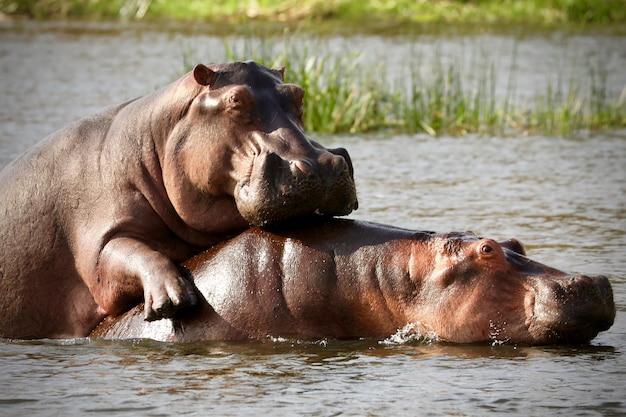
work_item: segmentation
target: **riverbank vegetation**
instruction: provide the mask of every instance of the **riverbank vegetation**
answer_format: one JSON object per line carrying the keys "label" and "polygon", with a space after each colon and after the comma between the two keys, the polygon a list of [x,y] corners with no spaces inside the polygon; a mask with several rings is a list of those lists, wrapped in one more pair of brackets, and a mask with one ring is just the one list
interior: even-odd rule
{"label": "riverbank vegetation", "polygon": [[[486,53],[476,52],[469,62],[444,57],[440,52],[426,57],[418,52],[411,53],[401,68],[394,68],[397,77],[392,80],[383,60],[370,59],[347,48],[328,47],[323,39],[301,38],[291,35],[283,38],[247,38],[237,44],[226,41],[224,61],[252,59],[274,68],[285,66],[287,81],[298,84],[306,90],[304,115],[307,130],[321,133],[356,133],[387,130],[406,133],[426,132],[431,135],[477,133],[506,135],[537,134],[567,136],[580,133],[626,128],[626,86],[616,97],[610,93],[607,84],[608,75],[601,63],[587,63],[586,75],[569,78],[563,74],[556,74],[555,79],[548,82],[546,92],[531,99],[519,100],[514,77],[504,81]],[[187,52],[185,62],[185,70],[190,70],[193,64],[204,59]],[[517,57],[513,47],[511,68],[515,69]]]}
{"label": "riverbank vegetation", "polygon": [[[38,19],[61,18],[198,21],[208,23],[204,26],[243,24],[247,39],[236,45],[226,40],[224,61],[253,59],[272,67],[286,66],[288,80],[306,88],[305,121],[308,130],[321,133],[355,133],[388,130],[410,133],[425,132],[431,135],[469,133],[571,135],[576,133],[626,128],[626,85],[618,94],[607,86],[608,75],[600,62],[587,63],[586,75],[557,74],[540,96],[522,99],[517,95],[515,79],[501,80],[502,74],[489,59],[489,54],[475,57],[468,63],[437,54],[425,56],[411,52],[400,68],[393,68],[396,78],[387,77],[386,59],[366,60],[363,54],[349,48],[339,49],[326,47],[318,29],[328,24],[336,32],[394,31],[400,33],[407,28],[419,31],[430,24],[452,30],[464,25],[486,30],[490,27],[513,25],[553,28],[590,25],[594,27],[626,27],[626,11],[623,0],[390,0],[386,1],[364,0],[190,0],[183,2],[171,0],[0,0],[0,11],[8,16],[25,16]],[[283,33],[282,37],[260,33],[264,23],[270,23],[270,33]],[[187,68],[204,58],[187,56]],[[511,59],[514,68],[517,57],[513,51]]]}
{"label": "riverbank vegetation", "polygon": [[149,19],[168,19],[234,23],[247,21],[299,22],[341,21],[344,25],[353,22],[352,29],[391,25],[395,27],[402,24],[433,23],[497,25],[520,24],[546,26],[569,24],[583,24],[620,25],[626,22],[626,8],[623,0],[424,0],[389,0],[385,1],[367,0],[224,0],[220,1],[200,0],[26,0],[0,0],[0,12],[9,15],[21,15],[39,19],[54,18],[98,18],[110,19],[121,18],[134,20]]}

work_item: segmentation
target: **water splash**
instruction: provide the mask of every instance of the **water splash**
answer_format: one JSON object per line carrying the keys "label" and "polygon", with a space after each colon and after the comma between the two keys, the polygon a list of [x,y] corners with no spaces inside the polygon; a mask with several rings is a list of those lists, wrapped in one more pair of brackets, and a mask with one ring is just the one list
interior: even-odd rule
{"label": "water splash", "polygon": [[389,345],[404,344],[413,342],[428,343],[434,343],[439,341],[439,335],[427,326],[419,322],[415,323],[409,323],[402,328],[397,330],[396,333],[381,341],[380,343]]}
{"label": "water splash", "polygon": [[270,342],[280,344],[291,344],[292,346],[299,345],[317,345],[323,347],[327,347],[329,343],[329,339],[325,338],[313,340],[307,340],[287,338],[280,336],[274,336],[268,335],[267,338]]}
{"label": "water splash", "polygon": [[505,330],[506,321],[501,324],[497,324],[490,320],[489,323],[490,329],[489,336],[492,341],[492,346],[496,346],[505,344],[511,339],[507,338],[500,338],[500,334]]}

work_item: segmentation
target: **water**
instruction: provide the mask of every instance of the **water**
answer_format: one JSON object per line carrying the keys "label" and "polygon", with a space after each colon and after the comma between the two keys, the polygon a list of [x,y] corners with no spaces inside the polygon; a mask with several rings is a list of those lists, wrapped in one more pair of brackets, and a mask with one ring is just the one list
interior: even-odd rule
{"label": "water", "polygon": [[7,357],[3,348],[3,377],[22,383],[3,386],[4,409],[12,411],[9,415],[55,414],[61,410],[69,415],[154,415],[254,415],[268,410],[273,415],[349,416],[378,415],[542,415],[619,415],[623,410],[624,383],[619,381],[623,374],[614,366],[619,354],[612,348],[530,348],[427,345],[417,346],[382,346],[372,341],[330,342],[326,345],[281,343],[177,345],[166,345],[147,342],[135,343],[80,342],[70,345],[54,343],[9,345],[15,353]]}
{"label": "water", "polygon": [[[568,271],[608,274],[613,284],[618,311],[615,325],[584,347],[463,346],[414,342],[395,345],[374,340],[301,342],[285,341],[242,343],[165,344],[148,341],[107,342],[84,339],[60,341],[0,342],[0,415],[17,416],[52,415],[255,415],[376,416],[389,415],[616,416],[626,414],[626,174],[626,132],[614,132],[592,138],[574,139],[536,137],[519,138],[398,136],[375,135],[318,137],[324,144],[346,146],[353,157],[361,207],[353,217],[420,229],[441,231],[468,230],[499,239],[515,236],[524,242],[531,258]],[[0,167],[47,134],[78,117],[90,114],[105,106],[149,92],[179,76],[182,67],[182,49],[190,44],[207,49],[215,61],[222,59],[220,38],[204,35],[103,26],[66,30],[61,26],[28,24],[23,27],[7,24],[0,33]],[[522,39],[519,48],[530,52],[519,66],[539,69],[518,80],[518,85],[534,85],[541,74],[550,76],[550,63],[565,59],[565,44],[581,46],[580,55],[611,56],[609,68],[626,65],[623,39],[578,36],[573,39],[552,35]],[[355,48],[373,44],[372,54],[388,52],[391,60],[401,56],[409,39],[363,38],[354,39]],[[476,35],[498,54],[513,41],[506,37]],[[472,39],[451,37],[438,40],[451,51]],[[623,87],[623,70],[610,73],[617,91]],[[432,48],[433,38],[418,38],[419,48]]]}

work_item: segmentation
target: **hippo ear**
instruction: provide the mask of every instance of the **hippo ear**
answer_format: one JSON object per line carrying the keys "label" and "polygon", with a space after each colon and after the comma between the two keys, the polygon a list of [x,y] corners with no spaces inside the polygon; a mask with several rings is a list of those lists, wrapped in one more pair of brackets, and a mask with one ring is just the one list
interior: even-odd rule
{"label": "hippo ear", "polygon": [[285,67],[283,66],[277,70],[279,73],[282,80],[284,81],[284,77]]}
{"label": "hippo ear", "polygon": [[524,245],[518,240],[514,238],[505,241],[499,242],[501,246],[513,251],[521,255],[526,256],[526,253]]}
{"label": "hippo ear", "polygon": [[216,73],[212,70],[203,64],[199,64],[194,67],[193,72],[194,77],[197,83],[204,86],[211,85],[214,81],[216,77]]}

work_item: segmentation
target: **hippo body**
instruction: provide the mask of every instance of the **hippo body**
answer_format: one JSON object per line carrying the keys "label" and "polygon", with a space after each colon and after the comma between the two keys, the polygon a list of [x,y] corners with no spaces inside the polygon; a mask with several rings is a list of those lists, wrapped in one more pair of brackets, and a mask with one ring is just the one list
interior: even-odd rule
{"label": "hippo body", "polygon": [[193,280],[201,296],[200,307],[189,316],[149,323],[143,320],[140,305],[117,318],[107,318],[92,332],[91,337],[114,339],[149,338],[164,341],[236,340],[278,337],[305,339],[369,337],[383,339],[410,324],[417,331],[436,335],[439,340],[453,342],[507,341],[532,345],[587,342],[612,325],[615,311],[611,287],[605,276],[591,277],[567,274],[528,259],[521,244],[514,239],[500,243],[468,233],[441,234],[415,231],[366,222],[334,219],[316,225],[273,231],[253,228],[185,262],[182,267]]}
{"label": "hippo body", "polygon": [[0,171],[0,338],[55,338],[87,335],[106,315],[115,315],[144,299],[147,320],[171,316],[177,310],[196,303],[193,287],[180,273],[176,264],[254,224],[266,224],[315,212],[328,215],[346,215],[357,206],[351,162],[345,149],[329,150],[305,137],[302,121],[303,89],[283,82],[283,73],[251,62],[208,66],[200,65],[176,82],[148,96],[106,109],[101,113],[78,121],[48,137]]}

